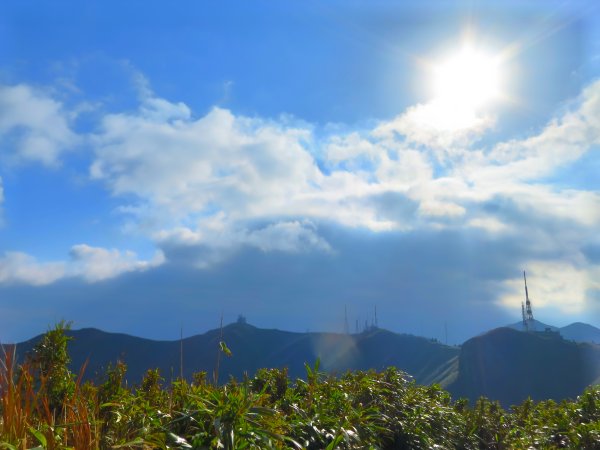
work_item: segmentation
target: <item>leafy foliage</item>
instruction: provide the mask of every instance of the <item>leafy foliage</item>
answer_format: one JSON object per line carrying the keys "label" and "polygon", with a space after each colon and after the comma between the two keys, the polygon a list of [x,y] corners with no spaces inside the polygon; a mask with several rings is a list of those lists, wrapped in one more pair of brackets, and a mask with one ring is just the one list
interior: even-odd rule
{"label": "leafy foliage", "polygon": [[529,400],[506,411],[498,403],[482,398],[471,407],[466,400],[453,401],[449,394],[436,385],[420,387],[405,373],[393,368],[380,372],[349,372],[338,377],[320,373],[318,360],[313,367],[306,365],[306,379],[290,380],[286,369],[260,369],[253,378],[246,377],[240,381],[232,379],[222,387],[206,382],[206,373],[195,374],[192,383],[179,379],[166,384],[158,370],[149,370],[140,385],[126,388],[126,365],[120,362],[108,368],[99,384],[83,384],[69,372],[64,323],[49,331],[29,360],[21,367],[16,366],[13,355],[8,351],[0,370],[0,448],[95,449],[105,448],[218,449],[513,449],[546,448],[600,449],[600,386],[589,388],[574,401],[547,401],[536,403]]}
{"label": "leafy foliage", "polygon": [[52,329],[46,332],[41,340],[34,348],[30,358],[31,368],[34,369],[36,378],[39,383],[40,390],[47,402],[51,411],[54,412],[62,406],[65,399],[73,394],[75,387],[74,378],[68,367],[70,359],[67,349],[67,343],[71,338],[65,335],[65,331],[70,329],[70,323],[61,321]]}

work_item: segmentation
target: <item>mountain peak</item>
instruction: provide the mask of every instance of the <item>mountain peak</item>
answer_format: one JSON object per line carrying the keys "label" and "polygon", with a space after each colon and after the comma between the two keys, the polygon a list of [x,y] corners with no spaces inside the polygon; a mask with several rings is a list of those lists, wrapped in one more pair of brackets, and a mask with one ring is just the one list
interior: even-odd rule
{"label": "mountain peak", "polygon": [[457,380],[447,388],[456,396],[463,396],[473,399],[483,396],[498,400],[505,406],[519,403],[530,396],[533,400],[575,398],[583,389],[597,379],[600,369],[600,346],[583,343],[577,343],[560,338],[557,333],[526,333],[516,330],[512,327],[504,327],[492,330],[480,336],[470,339],[463,344],[459,358]]}
{"label": "mountain peak", "polygon": [[589,324],[584,323],[580,322],[576,322],[571,324],[560,329],[561,333],[565,339],[571,340],[579,342],[585,342],[600,343],[600,329]]}

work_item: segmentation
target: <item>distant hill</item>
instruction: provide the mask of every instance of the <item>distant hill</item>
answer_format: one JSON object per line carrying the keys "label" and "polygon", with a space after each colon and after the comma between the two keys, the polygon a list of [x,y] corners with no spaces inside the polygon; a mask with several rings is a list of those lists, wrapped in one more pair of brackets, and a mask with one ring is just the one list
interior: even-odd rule
{"label": "distant hill", "polygon": [[[260,368],[287,368],[291,379],[306,376],[304,363],[311,365],[319,358],[322,372],[342,373],[348,370],[382,370],[392,365],[413,376],[416,382],[423,384],[439,383],[456,397],[467,397],[473,401],[483,394],[508,406],[519,403],[530,396],[535,400],[573,398],[580,394],[587,385],[600,383],[600,345],[574,342],[555,333],[526,333],[510,328],[500,328],[466,341],[461,347],[447,346],[433,340],[375,328],[359,334],[313,333],[297,333],[271,329],[261,329],[245,323],[236,323],[223,327],[222,338],[232,352],[231,358],[221,354],[219,380],[224,383],[231,376],[241,380],[246,372],[250,377]],[[189,380],[194,372],[205,371],[210,379],[216,364],[221,330],[214,330],[178,341],[157,341],[88,328],[66,332],[74,339],[68,344],[74,373],[89,359],[85,379],[99,379],[109,365],[121,360],[128,365],[127,380],[130,385],[139,383],[148,368],[159,368],[166,380],[179,377],[181,348],[183,348],[183,376]],[[40,336],[16,345],[21,359],[40,340]],[[593,327],[581,323],[565,328],[584,337],[594,332]],[[546,329],[545,324],[540,324],[540,329]]]}
{"label": "distant hill", "polygon": [[[561,328],[546,324],[537,320],[534,320],[536,331],[544,331],[547,327],[554,331],[559,331],[562,337],[565,339],[579,342],[600,343],[600,329],[591,325],[585,323],[577,322]],[[524,330],[522,322],[518,322],[513,324],[507,325],[507,327],[520,331]]]}
{"label": "distant hill", "polygon": [[458,372],[455,380],[446,386],[454,396],[475,399],[482,395],[498,400],[505,406],[519,403],[528,397],[536,400],[573,398],[580,394],[585,387],[596,382],[600,377],[600,345],[563,340],[554,333],[525,333],[506,327],[493,330],[483,335],[471,339],[463,344],[458,361]]}
{"label": "distant hill", "polygon": [[560,329],[561,335],[566,339],[575,341],[580,342],[590,342],[600,344],[600,329],[591,325],[579,322],[576,322]]}
{"label": "distant hill", "polygon": [[[535,331],[544,331],[548,328],[552,330],[553,331],[559,331],[559,328],[551,325],[546,324],[540,321],[534,319],[533,321],[534,325]],[[523,323],[524,322],[520,321],[515,323],[507,325],[505,326],[519,331],[523,331]]]}
{"label": "distant hill", "polygon": [[[330,333],[296,333],[277,330],[260,329],[245,323],[236,323],[223,327],[223,340],[232,352],[232,357],[222,356],[220,362],[220,382],[226,381],[231,375],[241,380],[245,373],[252,375],[260,368],[287,367],[291,378],[303,377],[306,373],[304,362],[313,365],[319,357],[322,371],[337,373],[353,370],[383,369],[389,366],[394,366],[409,373],[420,383],[429,383],[438,381],[451,360],[456,360],[460,350],[428,339],[404,334],[398,334],[375,328],[365,332],[351,335]],[[77,372],[88,359],[85,378],[93,379],[101,375],[109,364],[122,360],[128,365],[127,380],[131,383],[138,383],[148,368],[158,368],[166,379],[179,376],[181,348],[183,348],[183,375],[190,380],[194,372],[206,371],[210,378],[216,365],[221,330],[214,330],[178,341],[157,341],[89,328],[67,332],[73,339],[69,344],[69,350],[72,360],[72,371]],[[17,353],[21,358],[34,347],[41,337],[17,344]]]}

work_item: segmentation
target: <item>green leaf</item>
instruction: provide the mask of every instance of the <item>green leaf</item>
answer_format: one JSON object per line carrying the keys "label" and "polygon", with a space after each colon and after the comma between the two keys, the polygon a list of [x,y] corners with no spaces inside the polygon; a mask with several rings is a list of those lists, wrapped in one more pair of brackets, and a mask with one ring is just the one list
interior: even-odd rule
{"label": "green leaf", "polygon": [[224,341],[220,341],[219,346],[220,344],[220,349],[226,356],[231,357],[232,355],[232,353],[230,349],[229,349]]}
{"label": "green leaf", "polygon": [[133,440],[122,444],[117,445],[113,445],[111,448],[115,449],[120,448],[125,448],[135,446],[143,446],[145,442],[143,438],[139,437],[138,437]]}
{"label": "green leaf", "polygon": [[0,442],[0,449],[17,450],[17,447],[9,443],[5,442]]}
{"label": "green leaf", "polygon": [[343,440],[343,435],[338,435],[326,448],[325,450],[334,450]]}
{"label": "green leaf", "polygon": [[30,426],[29,430],[32,435],[36,438],[43,448],[47,447],[47,441],[45,436],[39,431],[31,427]]}
{"label": "green leaf", "polygon": [[168,435],[171,440],[179,447],[177,448],[193,448],[185,439],[169,431]]}

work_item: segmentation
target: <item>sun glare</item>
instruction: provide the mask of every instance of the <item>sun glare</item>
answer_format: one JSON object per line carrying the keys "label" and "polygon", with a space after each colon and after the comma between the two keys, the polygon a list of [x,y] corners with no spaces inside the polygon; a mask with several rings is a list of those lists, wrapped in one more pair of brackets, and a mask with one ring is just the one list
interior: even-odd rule
{"label": "sun glare", "polygon": [[501,91],[501,69],[498,58],[477,50],[470,46],[464,46],[460,51],[447,57],[440,62],[433,65],[433,78],[432,82],[434,101],[445,113],[454,117],[447,117],[446,119],[458,124],[464,124],[474,117],[478,111],[489,105],[500,97]]}

